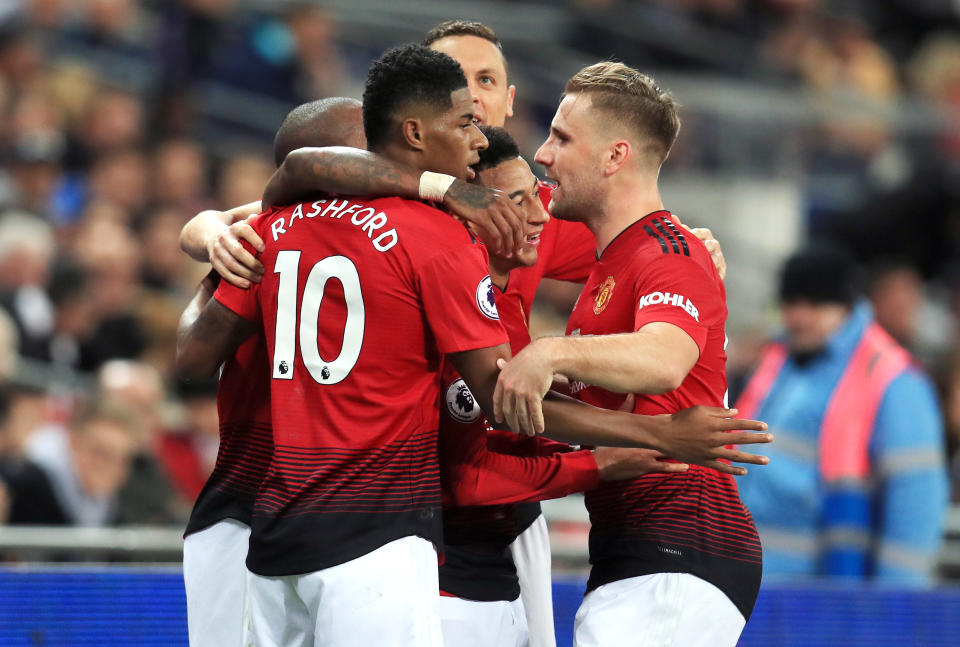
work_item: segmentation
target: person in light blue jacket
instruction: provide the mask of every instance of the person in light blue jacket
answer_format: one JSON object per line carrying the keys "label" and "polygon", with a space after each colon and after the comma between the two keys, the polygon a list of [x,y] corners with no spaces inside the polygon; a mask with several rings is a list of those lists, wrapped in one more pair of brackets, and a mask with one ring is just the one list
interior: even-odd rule
{"label": "person in light blue jacket", "polygon": [[786,262],[781,276],[780,295],[785,334],[782,341],[769,345],[738,403],[739,415],[766,420],[777,441],[769,447],[770,465],[738,479],[741,497],[753,515],[764,549],[764,575],[767,580],[779,577],[845,577],[918,584],[931,580],[949,499],[941,411],[931,382],[911,356],[875,323],[868,303],[857,300],[854,263],[841,249],[821,243],[797,253]]}

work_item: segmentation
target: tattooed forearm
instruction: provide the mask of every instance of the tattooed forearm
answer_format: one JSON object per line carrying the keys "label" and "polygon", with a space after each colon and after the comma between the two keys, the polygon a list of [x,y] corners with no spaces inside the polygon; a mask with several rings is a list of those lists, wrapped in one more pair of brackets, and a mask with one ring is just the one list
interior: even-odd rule
{"label": "tattooed forearm", "polygon": [[419,198],[419,173],[413,170],[367,151],[345,147],[302,148],[289,154],[284,162],[268,183],[263,197],[265,206],[289,204],[317,193],[333,193],[352,196],[381,197],[396,196],[411,199]]}
{"label": "tattooed forearm", "polygon": [[449,188],[445,200],[456,201],[471,208],[480,209],[486,208],[493,204],[495,197],[494,193],[482,186],[468,183],[457,179]]}

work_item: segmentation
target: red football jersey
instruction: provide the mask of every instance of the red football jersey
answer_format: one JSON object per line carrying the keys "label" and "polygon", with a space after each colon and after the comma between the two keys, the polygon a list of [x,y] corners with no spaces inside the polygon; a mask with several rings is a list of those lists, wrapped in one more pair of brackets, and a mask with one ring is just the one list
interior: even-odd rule
{"label": "red football jersey", "polygon": [[269,364],[264,336],[258,333],[243,343],[223,367],[218,385],[217,402],[219,419],[220,441],[215,467],[199,495],[192,511],[185,536],[228,518],[250,525],[255,495],[269,467],[273,445],[271,415]]}
{"label": "red football jersey", "polygon": [[247,319],[262,320],[270,367],[274,454],[254,508],[248,568],[264,576],[310,572],[348,561],[402,536],[417,535],[440,542],[440,489],[436,452],[440,355],[495,346],[507,341],[492,298],[485,251],[455,219],[422,203],[391,198],[369,201],[322,199],[264,213],[253,225],[267,246],[260,258],[267,270],[261,283],[246,291],[222,283],[215,296],[222,304]]}
{"label": "red football jersey", "polygon": [[[443,399],[445,404],[441,406],[439,451],[443,489],[443,510],[445,559],[439,570],[441,592],[477,601],[514,600],[521,593],[509,546],[529,525],[529,513],[519,503],[560,497],[594,487],[599,483],[598,467],[589,450],[573,452],[571,446],[541,438],[521,438],[510,432],[492,430],[462,379],[450,363],[445,361],[443,373]],[[531,341],[525,314],[518,297],[504,294],[494,286],[494,294],[501,320],[508,334],[513,352],[518,352]]]}
{"label": "red football jersey", "polygon": [[[537,263],[530,267],[517,268],[511,271],[506,294],[520,300],[525,317],[528,322],[533,301],[542,278],[549,278],[582,284],[587,278],[596,260],[596,239],[583,223],[564,221],[552,217],[545,225],[542,231]],[[544,207],[548,208],[553,187],[541,181],[539,192]]]}
{"label": "red football jersey", "polygon": [[[692,465],[687,473],[646,475],[633,481],[605,483],[585,496],[591,520],[590,549],[592,568],[588,589],[619,579],[658,572],[689,572],[710,582],[725,592],[746,616],[753,607],[760,581],[761,548],[752,519],[740,500],[733,477]],[[670,212],[658,211],[647,215],[623,231],[608,245],[593,269],[568,324],[568,335],[598,335],[633,332],[652,322],[668,322],[684,330],[699,347],[700,358],[678,389],[661,395],[636,395],[635,413],[648,414],[672,413],[694,405],[723,406],[727,386],[725,374],[725,288],[704,244],[675,225]],[[621,404],[625,396],[576,382],[570,385],[577,398],[597,406],[613,409]]]}
{"label": "red football jersey", "polygon": [[[492,430],[456,369],[447,362],[444,366],[442,383],[445,406],[441,407],[440,428],[440,453],[445,505],[487,506],[557,498],[594,487],[600,482],[596,463],[589,451],[571,452],[570,446],[543,438],[521,438],[512,433]],[[509,337],[513,353],[518,352],[530,342],[530,335],[520,301],[494,287],[495,298],[502,323]],[[517,438],[516,442],[504,441],[503,436]]]}

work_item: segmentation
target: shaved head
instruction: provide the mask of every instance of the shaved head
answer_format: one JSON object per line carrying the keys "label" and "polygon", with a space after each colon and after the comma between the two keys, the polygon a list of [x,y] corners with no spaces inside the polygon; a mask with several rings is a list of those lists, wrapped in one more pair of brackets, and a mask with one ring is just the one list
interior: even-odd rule
{"label": "shaved head", "polygon": [[274,147],[275,161],[278,167],[291,151],[304,147],[347,146],[358,148],[367,148],[363,128],[362,104],[359,100],[343,97],[331,97],[303,104],[295,108],[287,115],[275,136]]}

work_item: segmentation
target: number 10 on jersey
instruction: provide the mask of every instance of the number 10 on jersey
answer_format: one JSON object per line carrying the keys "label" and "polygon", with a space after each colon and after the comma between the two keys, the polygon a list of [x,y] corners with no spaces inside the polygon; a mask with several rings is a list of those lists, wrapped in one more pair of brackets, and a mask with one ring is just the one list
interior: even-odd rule
{"label": "number 10 on jersey", "polygon": [[[311,376],[317,383],[328,385],[337,384],[348,376],[359,358],[364,336],[365,311],[358,271],[353,262],[345,256],[329,256],[314,264],[307,277],[299,309],[299,335],[297,335],[298,275],[301,250],[282,250],[277,255],[274,272],[279,275],[273,369],[273,379],[293,380],[295,354],[298,340],[303,363]],[[340,354],[329,362],[320,356],[317,339],[319,312],[329,278],[337,278],[342,283],[347,315]]]}

